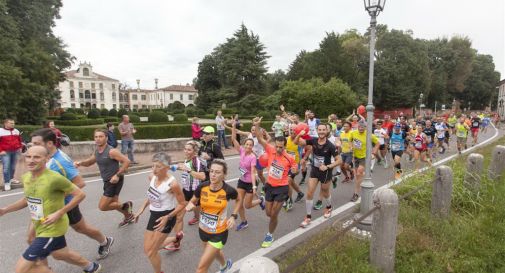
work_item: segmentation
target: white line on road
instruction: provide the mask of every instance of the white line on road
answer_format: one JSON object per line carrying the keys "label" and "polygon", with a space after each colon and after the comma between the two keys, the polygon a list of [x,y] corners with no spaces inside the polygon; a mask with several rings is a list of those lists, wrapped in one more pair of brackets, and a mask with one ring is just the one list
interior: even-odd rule
{"label": "white line on road", "polygon": [[[324,217],[320,216],[315,220],[306,228],[298,228],[276,240],[270,248],[261,248],[255,251],[233,263],[233,265],[229,272],[238,272],[243,262],[247,259],[255,257],[260,257],[266,255],[294,239],[313,229],[327,221]],[[415,174],[423,172],[429,169],[429,167],[425,167],[417,171],[412,172],[399,179],[388,183],[377,189],[388,188],[404,181]],[[332,215],[329,219],[336,217],[341,213],[360,203],[348,202],[333,211]],[[495,132],[494,136],[470,148],[463,151],[462,153],[467,153],[495,139],[499,133],[497,128],[493,125]],[[442,164],[457,157],[458,153],[438,161],[432,165],[437,166]]]}

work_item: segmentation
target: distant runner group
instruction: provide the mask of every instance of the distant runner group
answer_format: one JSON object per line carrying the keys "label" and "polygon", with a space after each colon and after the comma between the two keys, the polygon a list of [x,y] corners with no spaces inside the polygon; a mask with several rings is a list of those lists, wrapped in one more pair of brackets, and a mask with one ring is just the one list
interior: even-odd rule
{"label": "distant runner group", "polygon": [[[175,251],[181,249],[185,213],[193,213],[188,225],[199,225],[198,233],[203,245],[203,251],[195,272],[206,272],[216,259],[223,273],[232,267],[232,259],[226,259],[223,251],[230,230],[241,231],[249,227],[246,211],[259,206],[270,220],[260,247],[267,248],[273,244],[275,231],[279,223],[278,217],[281,210],[291,211],[294,202],[305,200],[306,213],[299,226],[303,229],[311,224],[313,210],[324,209],[323,218],[330,218],[332,213],[332,192],[341,178],[341,183],[356,183],[350,201],[355,202],[360,198],[360,186],[364,176],[367,141],[366,123],[362,113],[354,113],[342,120],[331,114],[324,124],[308,109],[302,122],[297,114],[286,112],[283,106],[272,127],[273,139],[261,125],[262,117],[253,118],[250,132],[239,131],[236,118],[228,122],[223,117],[218,128],[219,141],[227,129],[231,131],[231,145],[240,155],[238,171],[240,175],[236,188],[225,182],[229,170],[218,142],[214,141],[215,129],[211,126],[202,127],[202,138],[189,141],[184,146],[185,162],[173,164],[169,155],[160,151],[152,156],[152,172],[147,179],[145,200],[134,213],[132,201],[120,201],[119,197],[130,162],[129,158],[108,144],[110,132],[104,129],[94,130],[96,149],[87,160],[73,162],[59,147],[57,133],[49,128],[39,129],[31,134],[31,146],[24,155],[27,172],[22,177],[24,197],[0,210],[0,216],[28,207],[31,219],[27,236],[29,245],[16,264],[14,272],[53,272],[47,262],[47,256],[81,267],[84,273],[101,272],[103,266],[85,258],[67,246],[65,235],[69,226],[76,231],[96,241],[98,245],[97,259],[107,258],[115,239],[104,234],[86,221],[78,207],[86,195],[81,189],[86,185],[77,168],[97,164],[103,183],[103,193],[98,204],[100,211],[118,211],[122,216],[118,228],[137,222],[148,207],[149,217],[144,236],[144,252],[155,273],[162,272],[162,261],[159,250]],[[413,163],[414,168],[419,169],[422,162],[430,166],[439,155],[451,149],[449,139],[456,138],[456,149],[460,153],[470,145],[478,144],[479,132],[486,132],[492,120],[486,113],[472,113],[468,116],[451,114],[444,116],[407,118],[403,113],[393,120],[388,115],[374,121],[372,140],[372,166],[381,165],[387,169],[392,166],[391,178],[398,179],[403,175],[402,162]],[[305,193],[301,188],[310,172]],[[170,172],[181,172],[179,181]],[[294,179],[300,172],[302,177],[297,184]],[[6,120],[3,125],[10,126],[13,120]],[[314,196],[319,185],[319,196]],[[231,211],[228,216],[228,203]]]}

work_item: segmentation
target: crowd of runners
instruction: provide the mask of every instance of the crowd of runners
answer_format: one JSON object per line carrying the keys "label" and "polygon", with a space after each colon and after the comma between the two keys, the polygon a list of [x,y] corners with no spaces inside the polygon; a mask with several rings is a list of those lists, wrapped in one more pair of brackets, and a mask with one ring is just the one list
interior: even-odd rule
{"label": "crowd of runners", "polygon": [[[272,128],[263,128],[261,117],[253,118],[250,132],[237,129],[236,119],[220,121],[218,133],[221,139],[227,129],[231,134],[231,145],[240,155],[239,172],[240,176],[236,188],[225,182],[226,176],[230,171],[219,144],[215,142],[215,128],[209,125],[201,129],[202,138],[189,141],[184,146],[185,161],[174,165],[169,155],[163,151],[152,156],[152,171],[146,182],[146,198],[134,213],[132,201],[120,201],[119,197],[130,162],[129,158],[108,144],[109,133],[105,128],[94,131],[95,152],[83,161],[74,161],[59,149],[59,136],[49,128],[39,129],[31,134],[31,144],[23,156],[28,172],[22,176],[24,197],[0,210],[0,216],[29,207],[31,220],[27,235],[28,246],[15,266],[15,273],[36,272],[53,272],[47,261],[47,256],[81,267],[84,272],[101,272],[103,266],[85,258],[67,246],[65,235],[69,227],[97,242],[98,259],[105,259],[110,252],[115,238],[106,235],[86,221],[78,207],[86,195],[81,189],[86,185],[77,168],[97,164],[103,181],[103,193],[97,205],[101,211],[116,211],[122,215],[119,229],[137,222],[149,207],[148,223],[144,235],[144,252],[155,273],[162,272],[160,250],[173,251],[179,250],[184,236],[184,217],[186,213],[192,213],[188,225],[198,225],[198,234],[203,244],[203,251],[195,272],[207,272],[212,263],[217,260],[221,273],[231,269],[232,261],[225,258],[223,251],[230,230],[242,231],[248,227],[247,209],[263,209],[269,220],[261,247],[266,248],[272,245],[280,211],[293,209],[293,203],[305,200],[306,214],[299,227],[304,228],[311,224],[312,211],[324,209],[323,218],[330,218],[332,213],[332,193],[338,183],[354,183],[354,194],[348,198],[353,202],[358,201],[364,176],[367,141],[365,117],[356,112],[342,119],[333,114],[324,122],[311,111],[306,111],[304,117],[287,112],[282,105]],[[452,114],[435,117],[408,117],[402,114],[394,119],[387,115],[374,121],[372,140],[372,170],[378,166],[391,170],[391,179],[399,179],[403,172],[402,164],[411,164],[415,169],[432,164],[438,156],[454,148],[460,153],[470,145],[478,144],[479,132],[486,132],[492,121],[487,113]],[[12,120],[5,120],[3,129],[12,132]],[[450,138],[456,138],[456,147],[451,147]],[[267,133],[267,129],[273,129],[273,138]],[[180,172],[180,179],[176,179],[173,172]],[[0,155],[7,150],[0,145]],[[2,130],[0,137],[0,144],[5,134]],[[318,186],[319,194],[315,196]]]}

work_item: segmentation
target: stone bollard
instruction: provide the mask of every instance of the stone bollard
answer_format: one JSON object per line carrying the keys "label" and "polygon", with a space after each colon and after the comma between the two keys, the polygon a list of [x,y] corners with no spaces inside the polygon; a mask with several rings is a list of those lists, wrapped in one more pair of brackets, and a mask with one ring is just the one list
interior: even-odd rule
{"label": "stone bollard", "polygon": [[380,208],[373,213],[372,228],[370,248],[370,260],[371,264],[383,272],[388,273],[394,272],[395,258],[395,249],[397,230],[397,226],[399,203],[397,194],[391,189],[384,189],[374,192],[373,197],[374,204],[380,204]]}
{"label": "stone bollard", "polygon": [[490,163],[488,173],[488,178],[491,180],[495,180],[499,178],[502,174],[505,168],[505,146],[499,145],[498,145],[494,148],[492,156],[492,160]]}
{"label": "stone bollard", "polygon": [[475,192],[479,192],[480,186],[481,177],[483,170],[483,164],[484,158],[481,154],[473,153],[468,156],[467,163],[466,171],[463,184],[467,189]]}
{"label": "stone bollard", "polygon": [[261,257],[254,257],[246,259],[242,264],[239,270],[240,273],[279,273],[279,269],[277,264],[269,258],[260,256]]}
{"label": "stone bollard", "polygon": [[453,173],[451,168],[447,166],[439,166],[436,170],[435,180],[433,184],[432,198],[431,207],[431,211],[432,217],[439,218],[443,219],[448,217],[450,213],[451,203],[453,187]]}

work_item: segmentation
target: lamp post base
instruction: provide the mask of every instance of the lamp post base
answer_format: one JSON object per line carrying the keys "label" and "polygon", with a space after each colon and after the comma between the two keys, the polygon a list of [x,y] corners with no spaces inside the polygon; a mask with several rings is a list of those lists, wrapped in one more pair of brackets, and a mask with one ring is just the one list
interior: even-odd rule
{"label": "lamp post base", "polygon": [[[373,215],[370,215],[364,219],[360,222],[358,223],[357,228],[362,229],[360,230],[371,231],[372,229],[372,225]],[[354,217],[355,220],[359,219],[362,215],[361,213],[357,213]]]}

